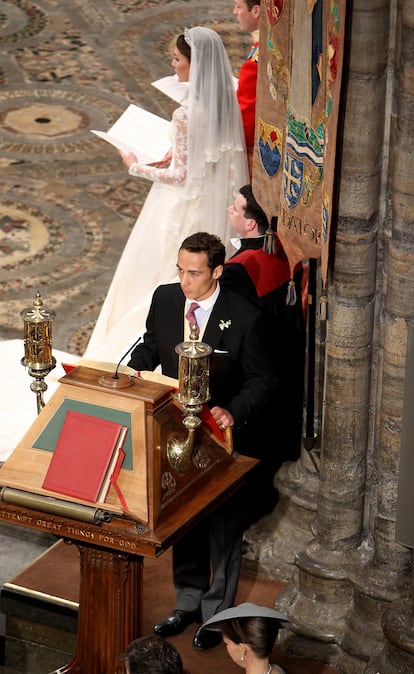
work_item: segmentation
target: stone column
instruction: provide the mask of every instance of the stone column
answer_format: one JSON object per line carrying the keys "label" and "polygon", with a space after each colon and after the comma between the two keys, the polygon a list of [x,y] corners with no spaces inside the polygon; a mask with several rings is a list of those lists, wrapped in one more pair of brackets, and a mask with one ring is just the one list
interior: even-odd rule
{"label": "stone column", "polygon": [[403,592],[403,583],[408,573],[412,573],[411,550],[395,543],[395,526],[398,466],[404,397],[405,370],[408,326],[414,326],[414,94],[414,3],[410,0],[401,0],[396,18],[396,41],[394,89],[390,147],[389,194],[389,230],[387,238],[387,251],[384,268],[386,281],[386,293],[384,315],[384,381],[381,405],[381,427],[378,466],[385,478],[379,489],[375,525],[375,549],[372,566],[376,573],[377,585],[384,584],[384,590],[390,599],[397,599],[384,611],[383,626],[386,641],[380,656],[373,655],[366,671],[370,674],[397,674],[414,671],[414,592],[412,576],[408,592]]}
{"label": "stone column", "polygon": [[311,366],[307,363],[304,386],[305,406],[307,412],[306,399],[310,393],[307,384],[308,378],[312,377],[314,390],[312,407],[314,411],[313,428],[310,420],[304,422],[304,439],[299,460],[283,464],[275,476],[275,485],[279,490],[280,499],[276,509],[269,516],[264,518],[245,532],[244,539],[247,546],[243,559],[244,569],[275,579],[289,581],[294,573],[296,556],[312,538],[312,524],[316,514],[319,483],[320,451],[320,440],[321,426],[326,322],[317,320],[315,283],[311,282],[309,290],[308,320],[315,322],[315,330],[308,330],[307,341],[312,338],[309,333],[316,332],[314,361]]}
{"label": "stone column", "polygon": [[[348,77],[340,181],[339,213],[331,280],[328,290],[329,308],[326,348],[326,378],[319,495],[314,538],[298,556],[298,581],[282,595],[278,605],[292,617],[294,633],[286,633],[285,646],[294,653],[336,664],[343,658],[341,642],[353,603],[352,578],[359,566],[369,557],[370,551],[364,536],[369,519],[369,506],[374,484],[371,459],[377,379],[376,283],[382,173],[382,148],[386,83],[390,1],[356,0],[353,5]],[[347,659],[347,674],[364,671],[358,655]]]}

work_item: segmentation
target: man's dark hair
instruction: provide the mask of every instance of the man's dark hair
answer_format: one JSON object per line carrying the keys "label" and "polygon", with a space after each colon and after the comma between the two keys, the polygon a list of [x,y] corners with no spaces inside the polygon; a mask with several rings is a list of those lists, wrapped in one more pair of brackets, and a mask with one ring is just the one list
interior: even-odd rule
{"label": "man's dark hair", "polygon": [[173,645],[158,635],[151,635],[134,640],[129,644],[124,654],[124,661],[127,663],[130,674],[183,674],[183,666],[180,654]]}
{"label": "man's dark hair", "polygon": [[256,221],[258,227],[259,233],[264,235],[269,225],[268,219],[265,213],[254,197],[251,185],[250,184],[242,187],[239,191],[246,200],[246,205],[244,209],[245,218],[251,218]]}
{"label": "man's dark hair", "polygon": [[217,267],[224,264],[225,258],[225,248],[219,237],[205,232],[196,232],[185,239],[179,248],[194,253],[205,252],[207,256],[208,266],[212,271]]}
{"label": "man's dark hair", "polygon": [[259,5],[260,7],[260,0],[258,2],[254,0],[246,0],[246,4],[250,12],[250,10],[254,7],[252,6]]}

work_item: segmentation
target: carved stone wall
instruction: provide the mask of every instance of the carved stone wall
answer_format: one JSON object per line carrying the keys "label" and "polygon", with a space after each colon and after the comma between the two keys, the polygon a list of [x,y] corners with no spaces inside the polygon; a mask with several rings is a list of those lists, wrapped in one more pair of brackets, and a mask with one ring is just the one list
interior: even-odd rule
{"label": "carved stone wall", "polygon": [[414,1],[408,0],[353,0],[349,18],[349,69],[344,101],[345,111],[342,154],[339,172],[339,206],[333,263],[328,291],[329,315],[326,330],[321,446],[319,472],[313,470],[305,453],[296,464],[285,466],[276,479],[282,493],[281,503],[272,515],[247,533],[250,557],[270,576],[280,572],[291,581],[277,604],[292,617],[292,630],[285,632],[284,647],[296,654],[323,660],[346,674],[407,674],[414,671],[414,642],[411,564],[412,551],[394,541],[408,326],[414,324]]}

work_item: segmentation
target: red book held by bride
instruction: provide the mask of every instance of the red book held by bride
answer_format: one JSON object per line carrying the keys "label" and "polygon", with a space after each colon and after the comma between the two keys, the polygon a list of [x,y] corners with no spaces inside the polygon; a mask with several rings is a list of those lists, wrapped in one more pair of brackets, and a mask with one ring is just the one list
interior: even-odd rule
{"label": "red book held by bride", "polygon": [[101,489],[107,477],[108,471],[114,462],[114,455],[119,453],[126,434],[126,427],[119,423],[85,414],[72,410],[68,410],[65,417],[42,487],[47,490],[59,493],[90,502],[95,502],[99,500]]}

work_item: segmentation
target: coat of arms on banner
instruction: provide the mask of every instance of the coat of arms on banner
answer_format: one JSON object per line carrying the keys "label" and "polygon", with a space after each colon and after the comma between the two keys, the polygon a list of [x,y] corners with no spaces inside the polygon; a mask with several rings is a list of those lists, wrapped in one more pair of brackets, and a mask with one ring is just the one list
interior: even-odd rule
{"label": "coat of arms on banner", "polygon": [[332,216],[332,203],[338,117],[344,40],[345,0],[264,0],[265,12],[261,13],[255,144],[253,172],[253,189],[256,198],[269,217],[278,216],[278,234],[287,255],[292,270],[302,258],[321,258],[321,269],[324,286],[327,280],[329,236]]}
{"label": "coat of arms on banner", "polygon": [[258,127],[257,140],[258,148],[262,165],[264,170],[269,177],[274,177],[279,169],[281,164],[283,131],[275,126],[264,121],[262,118],[258,117],[257,122]]}
{"label": "coat of arms on banner", "polygon": [[264,4],[266,11],[268,23],[270,26],[274,25],[278,21],[283,9],[284,0],[264,0]]}

